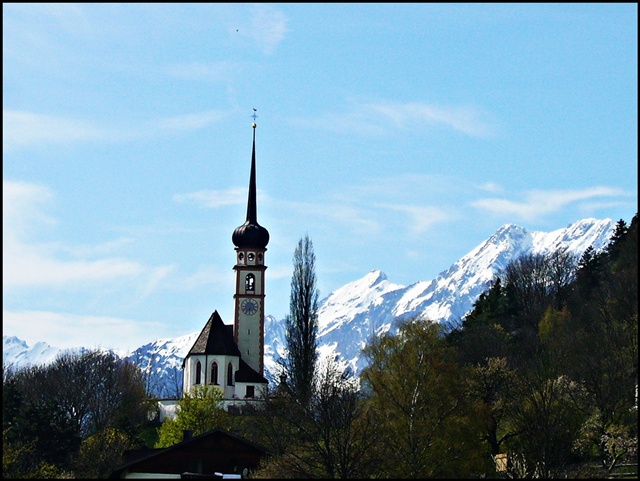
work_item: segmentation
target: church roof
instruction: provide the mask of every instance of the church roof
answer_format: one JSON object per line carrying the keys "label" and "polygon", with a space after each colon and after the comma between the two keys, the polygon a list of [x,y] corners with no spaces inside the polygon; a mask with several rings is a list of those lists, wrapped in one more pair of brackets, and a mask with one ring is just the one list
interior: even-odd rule
{"label": "church roof", "polygon": [[256,125],[254,122],[253,127],[253,141],[249,189],[247,207],[247,215],[245,223],[235,229],[232,235],[232,241],[237,248],[252,248],[265,249],[269,241],[269,233],[265,227],[258,225],[257,218],[256,172],[255,149],[255,131]]}
{"label": "church roof", "polygon": [[233,326],[224,324],[216,309],[212,314],[187,355],[202,354],[227,355],[236,356],[240,357],[240,352],[233,338]]}
{"label": "church roof", "polygon": [[235,378],[236,382],[255,383],[260,383],[267,384],[268,382],[264,377],[252,368],[244,361],[240,358],[239,368],[235,374]]}

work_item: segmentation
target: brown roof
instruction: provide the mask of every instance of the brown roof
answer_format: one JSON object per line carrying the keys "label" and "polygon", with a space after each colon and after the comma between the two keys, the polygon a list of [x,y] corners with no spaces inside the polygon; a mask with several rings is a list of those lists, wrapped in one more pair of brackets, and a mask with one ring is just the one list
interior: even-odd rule
{"label": "brown roof", "polygon": [[186,362],[186,358],[190,355],[196,354],[227,355],[236,356],[240,358],[239,368],[235,375],[236,381],[241,382],[262,383],[267,384],[268,382],[262,375],[257,372],[241,359],[241,355],[237,345],[233,337],[233,325],[228,325],[224,324],[216,309],[212,314],[192,347],[183,361],[182,367],[184,368]]}
{"label": "brown roof", "polygon": [[267,384],[268,382],[265,378],[252,368],[244,361],[240,358],[239,368],[235,374],[235,379],[237,382],[258,383],[262,383]]}
{"label": "brown roof", "polygon": [[217,472],[224,473],[242,473],[243,468],[254,469],[258,466],[259,462],[267,453],[265,448],[248,440],[219,428],[195,437],[191,437],[170,447],[150,450],[134,460],[113,469],[110,478],[117,478],[125,477],[127,473],[143,472],[160,474],[165,473],[181,474],[187,472],[203,475],[212,475]]}
{"label": "brown roof", "polygon": [[233,338],[233,326],[224,324],[216,309],[212,314],[187,355],[200,354],[228,355],[240,357],[240,352]]}

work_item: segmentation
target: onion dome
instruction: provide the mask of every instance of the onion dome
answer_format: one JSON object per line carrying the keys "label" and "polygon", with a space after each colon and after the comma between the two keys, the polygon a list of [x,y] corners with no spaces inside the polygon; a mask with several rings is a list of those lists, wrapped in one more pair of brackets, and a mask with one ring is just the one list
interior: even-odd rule
{"label": "onion dome", "polygon": [[252,223],[248,220],[243,224],[235,229],[232,236],[232,240],[235,246],[239,248],[246,248],[265,249],[269,241],[269,234],[266,228],[263,227],[256,223]]}
{"label": "onion dome", "polygon": [[235,229],[232,236],[232,240],[235,246],[239,248],[246,248],[265,249],[269,241],[269,234],[266,228],[259,225],[257,221],[256,177],[255,144],[255,133],[256,125],[254,122],[253,127],[253,141],[250,180],[247,209],[247,215],[245,223]]}

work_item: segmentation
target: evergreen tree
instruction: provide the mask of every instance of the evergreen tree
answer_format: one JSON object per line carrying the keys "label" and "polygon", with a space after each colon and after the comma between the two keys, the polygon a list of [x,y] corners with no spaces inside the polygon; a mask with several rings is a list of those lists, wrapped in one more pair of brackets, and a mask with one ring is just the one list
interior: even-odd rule
{"label": "evergreen tree", "polygon": [[308,403],[311,395],[315,375],[317,356],[317,342],[318,320],[317,315],[318,293],[316,285],[315,262],[316,260],[312,241],[307,233],[304,238],[300,239],[294,253],[293,261],[294,265],[294,270],[291,282],[290,307],[290,314],[285,318],[286,329],[285,340],[288,353],[286,364],[292,389],[297,399],[304,405]]}

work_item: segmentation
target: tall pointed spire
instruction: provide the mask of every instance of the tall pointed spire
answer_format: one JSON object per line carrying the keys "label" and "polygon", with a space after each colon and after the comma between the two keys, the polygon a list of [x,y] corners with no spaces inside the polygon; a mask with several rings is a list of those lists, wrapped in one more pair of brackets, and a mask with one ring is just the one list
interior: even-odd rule
{"label": "tall pointed spire", "polygon": [[247,207],[247,215],[245,223],[234,230],[232,237],[232,241],[236,247],[248,247],[265,249],[269,241],[269,235],[268,230],[258,224],[257,220],[256,167],[255,142],[256,122],[252,124],[253,130],[252,155],[248,198]]}
{"label": "tall pointed spire", "polygon": [[247,221],[253,224],[257,224],[257,213],[256,178],[255,141],[256,124],[254,121],[253,126],[253,137],[252,152],[250,176],[246,221]]}

